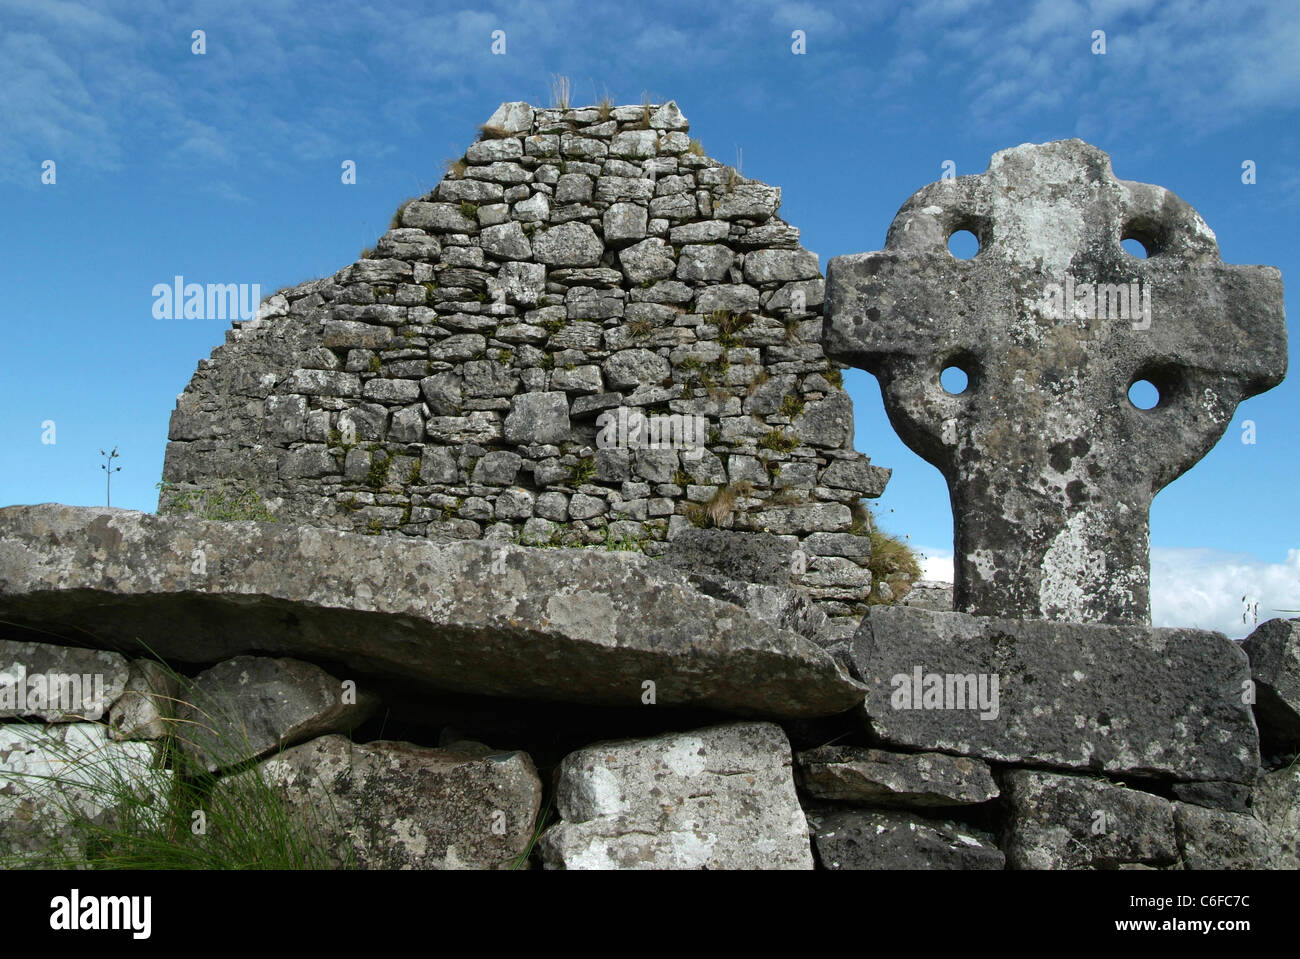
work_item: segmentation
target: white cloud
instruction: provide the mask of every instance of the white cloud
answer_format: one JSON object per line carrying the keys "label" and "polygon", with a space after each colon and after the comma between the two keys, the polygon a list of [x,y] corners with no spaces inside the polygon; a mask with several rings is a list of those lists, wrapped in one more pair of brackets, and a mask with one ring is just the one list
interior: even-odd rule
{"label": "white cloud", "polygon": [[[1239,640],[1254,630],[1256,614],[1260,623],[1270,618],[1300,616],[1300,585],[1300,549],[1289,550],[1284,562],[1268,562],[1247,554],[1236,554],[1205,548],[1154,548],[1151,557],[1152,622],[1154,626],[1191,627],[1221,631]],[[932,580],[953,582],[953,556],[951,550],[921,548],[923,577]],[[1246,601],[1252,606],[1243,623]]]}
{"label": "white cloud", "polygon": [[1251,605],[1258,603],[1258,621],[1298,614],[1281,610],[1300,610],[1300,549],[1291,549],[1282,563],[1267,562],[1246,554],[1234,554],[1208,549],[1153,548],[1152,553],[1152,623],[1158,626],[1183,626],[1219,630],[1234,638],[1242,638],[1254,630],[1254,609],[1243,624],[1244,596]]}
{"label": "white cloud", "polygon": [[919,547],[915,550],[922,555],[921,564],[923,579],[947,582],[953,582],[954,575],[953,568],[953,554],[950,548],[946,549]]}

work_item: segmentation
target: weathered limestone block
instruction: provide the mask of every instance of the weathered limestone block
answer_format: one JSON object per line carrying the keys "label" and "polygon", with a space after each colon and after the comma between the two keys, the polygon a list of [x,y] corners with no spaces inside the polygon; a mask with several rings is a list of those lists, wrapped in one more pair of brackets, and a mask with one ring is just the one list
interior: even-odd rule
{"label": "weathered limestone block", "polygon": [[[357,744],[340,735],[327,735],[292,748],[261,763],[258,768],[265,781],[283,795],[290,810],[313,835],[328,846],[330,858],[338,865],[367,869],[508,869],[520,864],[530,842],[542,798],[542,787],[530,756],[521,752],[496,752],[478,743],[456,743],[439,750],[391,740]],[[220,790],[248,788],[248,773],[222,779]]]}
{"label": "weathered limestone block", "polygon": [[1287,620],[1274,619],[1262,624],[1241,644],[1249,659],[1256,693],[1255,712],[1264,738],[1280,743],[1300,745],[1300,618]]}
{"label": "weathered limestone block", "polygon": [[567,395],[561,391],[517,394],[511,401],[511,409],[504,422],[504,435],[507,441],[516,444],[539,444],[558,443],[568,439],[570,432]]}
{"label": "weathered limestone block", "polygon": [[1001,870],[1005,868],[1005,857],[990,835],[957,823],[932,820],[909,812],[868,809],[813,812],[808,817],[819,862],[824,869],[839,871],[844,870]]}
{"label": "weathered limestone block", "polygon": [[318,667],[302,661],[245,655],[226,660],[199,674],[188,689],[183,690],[177,709],[176,739],[181,751],[212,773],[323,734],[354,729],[365,721],[378,705],[373,696],[348,686]]}
{"label": "weathered limestone block", "polygon": [[159,740],[171,732],[171,721],[176,711],[180,687],[175,674],[157,662],[145,659],[131,662],[123,695],[113,704],[109,718],[110,736],[115,740]]}
{"label": "weathered limestone block", "polygon": [[1175,801],[1173,808],[1178,844],[1185,869],[1193,870],[1219,870],[1272,869],[1277,852],[1273,840],[1264,824],[1252,815],[1229,812]]}
{"label": "weathered limestone block", "polygon": [[560,766],[556,801],[562,821],[544,833],[539,846],[547,867],[573,869],[811,869],[813,865],[806,821],[794,790],[789,743],[780,727],[765,723],[742,723],[636,740],[599,743],[568,755]]}
{"label": "weathered limestone block", "polygon": [[123,693],[128,681],[129,665],[125,658],[113,652],[0,639],[0,719],[25,718],[51,723],[64,723],[102,720]]}
{"label": "weathered limestone block", "polygon": [[[986,173],[933,183],[914,194],[894,218],[883,251],[835,258],[828,263],[825,347],[830,358],[865,368],[879,378],[887,412],[906,444],[946,475],[955,511],[956,608],[972,613],[1139,625],[1149,622],[1148,514],[1152,496],[1200,459],[1224,433],[1239,402],[1279,384],[1288,365],[1282,284],[1276,268],[1223,264],[1213,232],[1190,206],[1162,187],[1115,179],[1107,154],[1077,139],[1007,149],[994,155]],[[969,260],[955,259],[945,244],[960,229],[976,233],[981,250]],[[1160,403],[1148,411],[1129,402],[1129,387],[1145,379],[1160,391]],[[970,382],[959,395],[945,391],[939,374],[952,365],[967,373]],[[1130,257],[1120,244],[1133,237],[1148,247],[1147,259]]]}
{"label": "weathered limestone block", "polygon": [[679,569],[720,576],[731,580],[787,587],[795,562],[794,549],[791,544],[771,534],[747,534],[724,530],[688,528],[671,537],[661,560]]}
{"label": "weathered limestone block", "polygon": [[155,768],[154,745],[144,742],[111,742],[105,723],[68,723],[52,725],[0,723],[0,867],[65,868],[87,854],[86,835],[69,828],[71,822],[87,821],[109,826],[123,803],[130,803],[134,814],[147,818],[150,808],[160,809],[172,772]]}
{"label": "weathered limestone block", "polygon": [[797,754],[803,788],[818,799],[867,803],[890,806],[900,805],[930,807],[972,805],[998,798],[999,791],[988,765],[982,761],[939,753],[899,753],[848,746],[825,746]]}
{"label": "weathered limestone block", "polygon": [[[360,676],[391,677],[429,689],[639,707],[645,680],[655,681],[658,704],[707,707],[752,716],[794,717],[837,714],[860,704],[864,687],[848,678],[825,652],[799,635],[781,630],[687,586],[678,572],[645,555],[599,550],[538,550],[479,541],[441,542],[368,536],[327,529],[252,523],[217,523],[133,512],[43,505],[0,509],[0,620],[95,636],[98,642],[133,650],[142,641],[164,658],[208,663],[253,651],[340,663]],[[206,543],[206,574],[194,575],[190,553]]]}
{"label": "weathered limestone block", "polygon": [[1009,809],[1004,848],[1009,866],[1016,869],[1112,869],[1135,864],[1162,866],[1174,864],[1179,856],[1172,805],[1158,796],[1084,777],[1058,775],[1026,770],[1013,770],[1003,774],[1002,783]]}
{"label": "weathered limestone block", "polygon": [[1300,869],[1300,763],[1262,774],[1255,784],[1251,799],[1251,811],[1266,827],[1275,845],[1274,869]]}
{"label": "weathered limestone block", "polygon": [[1252,781],[1259,764],[1258,738],[1249,707],[1241,701],[1248,674],[1244,653],[1222,634],[1197,630],[1013,620],[920,609],[873,606],[854,639],[853,660],[869,688],[865,707],[873,732],[884,742],[911,749],[936,750],[997,761],[1185,780]]}

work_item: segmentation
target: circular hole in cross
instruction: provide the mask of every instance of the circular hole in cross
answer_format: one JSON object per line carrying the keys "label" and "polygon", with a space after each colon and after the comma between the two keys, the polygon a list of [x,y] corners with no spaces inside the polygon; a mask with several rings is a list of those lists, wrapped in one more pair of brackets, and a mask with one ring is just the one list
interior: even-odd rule
{"label": "circular hole in cross", "polygon": [[953,256],[958,259],[969,259],[973,257],[979,252],[980,244],[978,237],[971,231],[967,229],[958,229],[948,236],[948,249]]}
{"label": "circular hole in cross", "polygon": [[1135,237],[1127,237],[1121,243],[1122,247],[1127,254],[1135,258],[1144,259],[1149,255],[1147,246],[1139,239]]}
{"label": "circular hole in cross", "polygon": [[1156,385],[1147,379],[1138,379],[1130,385],[1128,393],[1129,399],[1135,408],[1142,410],[1149,410],[1155,408],[1160,402],[1160,392]]}
{"label": "circular hole in cross", "polygon": [[969,377],[967,372],[957,365],[948,365],[941,371],[940,382],[944,390],[951,395],[959,395],[965,393],[969,385]]}

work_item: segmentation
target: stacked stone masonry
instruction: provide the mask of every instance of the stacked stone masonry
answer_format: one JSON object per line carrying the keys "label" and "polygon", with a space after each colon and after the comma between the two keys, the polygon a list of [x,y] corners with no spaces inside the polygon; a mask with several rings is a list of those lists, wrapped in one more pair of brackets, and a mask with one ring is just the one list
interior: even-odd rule
{"label": "stacked stone masonry", "polygon": [[[174,508],[177,497],[231,479],[260,492],[276,519],[381,534],[511,541],[529,545],[639,544],[650,556],[691,525],[771,531],[802,552],[791,573],[831,617],[858,614],[872,587],[861,499],[880,496],[890,474],[853,450],[853,407],[821,345],[824,283],[816,255],[799,246],[799,231],[777,216],[782,193],[702,154],[675,102],[662,105],[558,110],[504,103],[434,191],[404,204],[373,250],[332,276],[277,293],[202,364],[172,414],[159,510]],[[633,428],[619,436],[619,410],[676,425],[702,423],[697,449],[684,449],[680,434],[665,434],[667,448],[641,448]]]}

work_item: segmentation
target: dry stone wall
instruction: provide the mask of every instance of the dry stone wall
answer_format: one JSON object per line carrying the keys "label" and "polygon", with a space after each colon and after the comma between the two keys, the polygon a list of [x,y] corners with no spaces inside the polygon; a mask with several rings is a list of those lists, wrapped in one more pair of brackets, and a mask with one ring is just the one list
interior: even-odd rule
{"label": "dry stone wall", "polygon": [[782,193],[704,155],[675,102],[655,106],[546,110],[504,103],[434,191],[404,204],[372,252],[336,274],[275,294],[252,321],[238,322],[181,396],[171,419],[160,511],[176,508],[177,497],[230,478],[257,489],[278,519],[373,533],[515,541],[528,545],[639,544],[654,556],[682,530],[698,525],[771,532],[802,552],[791,571],[832,617],[857,613],[872,588],[861,498],[879,496],[890,474],[854,451],[852,403],[821,346],[824,283],[816,255],[799,246],[799,231],[777,216]]}

